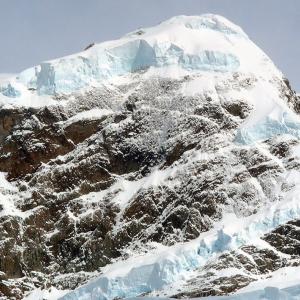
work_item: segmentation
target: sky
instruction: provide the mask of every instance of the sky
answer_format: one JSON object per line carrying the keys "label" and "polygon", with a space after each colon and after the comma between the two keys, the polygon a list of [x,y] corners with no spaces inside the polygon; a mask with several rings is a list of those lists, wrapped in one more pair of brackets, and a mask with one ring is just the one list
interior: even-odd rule
{"label": "sky", "polygon": [[89,44],[117,38],[140,27],[152,26],[175,15],[197,15],[205,13],[214,13],[222,15],[242,27],[252,40],[266,52],[291,82],[292,86],[295,90],[300,91],[300,34],[300,0],[0,0],[0,73],[16,73],[41,62],[81,51]]}

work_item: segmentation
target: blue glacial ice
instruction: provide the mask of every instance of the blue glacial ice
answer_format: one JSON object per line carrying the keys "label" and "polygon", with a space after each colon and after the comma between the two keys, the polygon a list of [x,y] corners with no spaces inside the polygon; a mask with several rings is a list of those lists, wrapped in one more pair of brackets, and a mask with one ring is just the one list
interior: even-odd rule
{"label": "blue glacial ice", "polygon": [[[94,47],[88,56],[80,55],[62,58],[56,61],[43,63],[36,67],[26,70],[19,75],[19,80],[29,88],[34,89],[41,95],[66,94],[71,93],[87,86],[94,82],[101,82],[111,78],[146,69],[150,67],[156,67],[156,68],[174,65],[178,65],[183,69],[190,71],[201,71],[232,72],[239,68],[240,63],[237,57],[230,53],[224,53],[219,51],[205,50],[195,54],[186,53],[183,49],[171,43],[156,43],[152,46],[146,40],[138,39],[137,40],[129,41],[120,46],[109,49],[101,47]],[[14,93],[6,93],[7,96],[14,97]]]}
{"label": "blue glacial ice", "polygon": [[[160,46],[152,47],[144,40],[136,40],[110,50],[102,50],[89,59],[81,57],[62,60],[60,64],[55,66],[50,65],[42,66],[36,77],[37,90],[40,94],[69,93],[88,85],[92,81],[102,81],[113,77],[127,74],[127,73],[139,71],[151,67],[161,67],[176,64],[187,70],[219,71],[223,72],[236,70],[239,66],[239,61],[233,55],[210,51],[206,51],[202,52],[197,55],[186,55],[183,50],[176,46],[171,44],[165,53],[160,53]],[[162,54],[161,56],[156,54]]]}
{"label": "blue glacial ice", "polygon": [[19,97],[21,94],[18,90],[13,87],[9,82],[6,86],[0,86],[0,94],[1,92],[4,96],[8,97],[13,98]]}
{"label": "blue glacial ice", "polygon": [[[230,23],[225,24],[229,22],[222,17],[208,14],[209,15],[203,15],[202,18],[196,17],[192,17],[186,18],[186,21],[184,24],[187,28],[200,30],[198,29],[208,29],[217,31],[228,34],[233,34],[247,37],[247,35],[238,27]],[[183,15],[182,18],[185,18]]]}
{"label": "blue glacial ice", "polygon": [[300,202],[295,200],[284,204],[285,206],[278,209],[274,205],[266,210],[269,215],[256,216],[252,216],[244,226],[237,226],[236,230],[232,233],[229,225],[229,231],[225,228],[219,230],[208,237],[197,240],[190,243],[167,251],[167,253],[163,253],[153,261],[143,260],[142,265],[133,260],[126,263],[131,267],[126,272],[122,272],[123,265],[119,266],[122,275],[113,274],[115,275],[102,275],[95,280],[64,296],[61,300],[85,300],[89,299],[108,300],[118,297],[122,298],[135,297],[144,293],[160,289],[183,278],[184,274],[194,270],[202,266],[210,259],[226,250],[235,249],[250,242],[265,233],[270,231],[281,224],[296,218],[300,218]]}
{"label": "blue glacial ice", "polygon": [[[181,16],[175,17],[157,26],[154,32],[158,32],[158,38],[154,40],[151,38],[144,37],[144,39],[136,38],[136,35],[129,35],[117,45],[112,43],[96,45],[87,51],[78,54],[48,62],[45,62],[33,68],[28,69],[19,74],[17,80],[29,89],[36,90],[39,95],[47,95],[71,93],[94,83],[98,83],[116,76],[120,76],[152,67],[156,68],[176,65],[185,70],[192,71],[232,72],[237,70],[240,65],[239,59],[233,54],[225,50],[231,48],[232,44],[227,48],[228,42],[228,37],[233,35],[241,37],[246,35],[241,29],[224,18],[214,15],[203,15],[201,16]],[[216,48],[208,43],[207,49],[202,46],[206,43],[200,39],[195,41],[195,45],[201,45],[200,50],[196,50],[191,53],[187,50],[188,46],[180,47],[176,44],[178,39],[185,46],[187,37],[176,37],[174,42],[174,34],[172,24],[187,27],[187,34],[193,30],[198,30],[207,29],[223,33],[217,39],[216,44]],[[0,86],[0,92],[8,97],[18,97],[18,93],[13,91],[13,83],[9,90]],[[165,36],[161,38],[159,33],[171,29]],[[143,30],[143,32],[151,32],[152,28]],[[224,47],[219,47],[220,42],[224,43]],[[191,43],[194,42],[193,37],[191,37]],[[170,39],[167,37],[170,33]],[[224,49],[219,51],[215,49]],[[157,31],[158,27],[161,31]]]}
{"label": "blue glacial ice", "polygon": [[259,141],[266,140],[275,136],[284,134],[288,134],[293,136],[299,139],[300,137],[300,121],[290,112],[283,112],[281,120],[274,119],[268,116],[261,121],[249,127],[243,127],[239,129],[235,139],[235,142],[242,144],[250,144]]}

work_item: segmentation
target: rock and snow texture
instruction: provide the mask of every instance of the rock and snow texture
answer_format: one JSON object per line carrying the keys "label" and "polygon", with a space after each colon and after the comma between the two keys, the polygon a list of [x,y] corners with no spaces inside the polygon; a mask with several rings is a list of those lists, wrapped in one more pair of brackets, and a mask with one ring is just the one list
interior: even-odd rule
{"label": "rock and snow texture", "polygon": [[[300,265],[300,138],[299,98],[271,61],[248,37],[239,27],[220,16],[204,15],[191,17],[183,16],[175,17],[154,27],[135,31],[115,41],[97,44],[81,53],[44,63],[9,78],[0,79],[0,267],[0,296],[10,299],[21,299],[26,295],[31,299],[109,299],[140,296],[193,297],[225,295],[277,276],[283,269],[296,275]],[[266,298],[275,291],[266,290]],[[263,290],[264,286],[258,286],[255,290]]]}
{"label": "rock and snow texture", "polygon": [[[204,15],[199,17],[189,17],[183,16],[175,17],[155,27],[142,29],[127,35],[118,40],[95,45],[83,52],[52,61],[42,63],[35,67],[25,70],[13,78],[3,79],[0,88],[0,101],[17,105],[41,106],[47,103],[54,104],[55,100],[51,97],[58,94],[70,94],[82,89],[101,85],[110,82],[116,83],[123,80],[120,77],[140,71],[148,70],[148,76],[155,75],[166,77],[212,73],[222,75],[238,73],[255,74],[255,80],[259,79],[252,90],[246,92],[242,96],[255,106],[255,117],[248,119],[242,127],[237,139],[242,142],[247,142],[258,139],[265,139],[272,135],[288,133],[299,137],[300,122],[286,106],[272,80],[282,76],[270,60],[247,36],[240,28],[220,16],[210,15]],[[196,87],[196,92],[204,92],[203,87],[207,85],[202,81],[210,81],[210,78],[196,80],[189,89]]]}

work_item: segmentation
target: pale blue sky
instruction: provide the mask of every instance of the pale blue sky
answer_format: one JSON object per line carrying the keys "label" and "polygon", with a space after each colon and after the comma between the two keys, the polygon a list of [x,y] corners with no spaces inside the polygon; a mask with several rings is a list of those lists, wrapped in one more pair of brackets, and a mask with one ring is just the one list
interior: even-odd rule
{"label": "pale blue sky", "polygon": [[1,38],[0,57],[0,73],[18,72],[41,61],[58,57],[80,51],[91,42],[98,42],[119,37],[126,33],[139,27],[152,26],[172,16],[182,14],[193,15],[207,13],[216,13],[222,15],[241,26],[254,41],[272,58],[275,63],[287,76],[296,90],[300,91],[300,56],[300,0],[145,0],[0,0],[0,34]]}

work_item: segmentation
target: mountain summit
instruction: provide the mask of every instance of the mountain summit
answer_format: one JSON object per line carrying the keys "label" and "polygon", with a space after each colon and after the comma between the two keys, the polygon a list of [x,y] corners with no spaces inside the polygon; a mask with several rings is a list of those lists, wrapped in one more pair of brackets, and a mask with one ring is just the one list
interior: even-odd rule
{"label": "mountain summit", "polygon": [[[49,94],[73,93],[75,91],[94,84],[101,84],[108,80],[116,79],[116,77],[148,69],[155,73],[176,66],[178,75],[185,73],[195,73],[203,71],[212,71],[225,73],[238,71],[245,72],[270,72],[274,75],[279,75],[271,62],[262,51],[253,44],[242,30],[222,17],[214,15],[190,16],[178,16],[151,28],[141,29],[129,34],[118,40],[97,44],[85,51],[80,53],[44,63],[24,71],[10,82],[10,87],[2,86],[2,94],[11,98],[16,98],[33,90],[40,95]],[[172,71],[164,75],[172,75]]]}
{"label": "mountain summit", "polygon": [[[268,297],[273,293],[285,296],[296,293],[294,277],[300,270],[299,238],[300,226],[300,136],[299,99],[287,80],[271,61],[240,28],[218,15],[177,16],[151,28],[143,28],[128,34],[118,40],[96,44],[80,53],[47,62],[26,70],[14,77],[0,80],[0,276],[0,294],[3,299],[90,299],[111,299],[143,296],[180,297],[203,297],[251,291],[258,297]],[[287,284],[277,287],[278,278]],[[276,284],[277,289],[263,289]]]}

